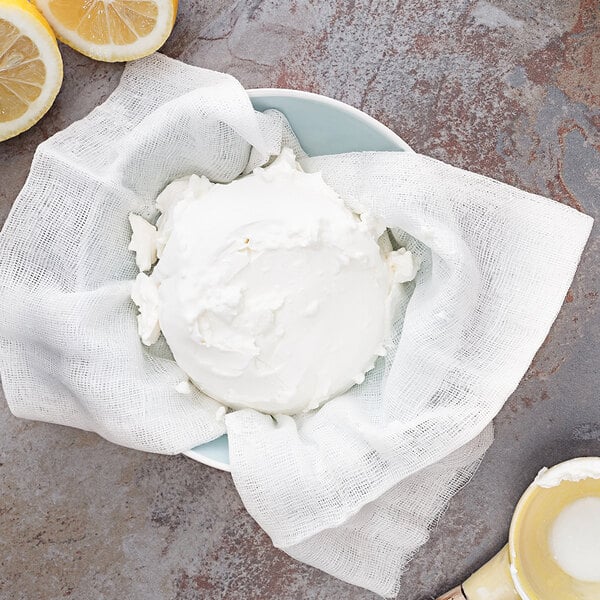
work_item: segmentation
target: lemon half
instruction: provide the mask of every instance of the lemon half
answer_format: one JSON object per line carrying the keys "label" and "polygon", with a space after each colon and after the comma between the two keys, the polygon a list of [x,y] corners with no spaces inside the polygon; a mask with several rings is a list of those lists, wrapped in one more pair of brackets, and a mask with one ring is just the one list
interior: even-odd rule
{"label": "lemon half", "polygon": [[61,57],[54,34],[45,19],[34,7],[24,0],[0,0],[0,141],[13,137],[30,128],[48,111],[60,89],[63,75],[63,67]]}
{"label": "lemon half", "polygon": [[177,13],[177,0],[34,0],[36,5],[40,9],[51,25],[59,39],[79,52],[94,59],[110,62],[134,60],[152,53],[164,43],[172,31]]}

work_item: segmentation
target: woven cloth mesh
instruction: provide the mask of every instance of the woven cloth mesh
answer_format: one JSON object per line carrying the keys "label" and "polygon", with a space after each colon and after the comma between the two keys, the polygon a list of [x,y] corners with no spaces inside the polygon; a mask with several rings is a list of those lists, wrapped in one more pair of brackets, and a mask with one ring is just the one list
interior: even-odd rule
{"label": "woven cloth mesh", "polygon": [[[246,508],[279,547],[298,559],[385,596],[396,595],[404,568],[453,494],[469,479],[492,440],[491,420],[515,388],[554,321],[573,276],[591,227],[591,219],[563,205],[411,152],[360,153],[308,158],[303,154],[281,115],[255,113],[243,87],[230,76],[188,66],[158,54],[128,65],[116,91],[92,113],[39,146],[29,176],[0,235],[0,373],[9,405],[14,415],[92,430],[115,443],[150,452],[178,453],[228,432],[233,479]],[[130,290],[137,271],[132,253],[128,252],[130,211],[155,219],[154,198],[170,180],[192,173],[205,175],[213,181],[228,182],[279,153],[283,144],[295,146],[307,171],[321,171],[326,181],[354,208],[368,209],[382,218],[398,241],[421,257],[422,265],[394,332],[393,349],[360,384],[315,412],[296,417],[271,417],[248,409],[230,413],[224,423],[215,417],[220,404],[198,392],[184,396],[173,389],[184,377],[163,339],[148,349],[140,343]]]}

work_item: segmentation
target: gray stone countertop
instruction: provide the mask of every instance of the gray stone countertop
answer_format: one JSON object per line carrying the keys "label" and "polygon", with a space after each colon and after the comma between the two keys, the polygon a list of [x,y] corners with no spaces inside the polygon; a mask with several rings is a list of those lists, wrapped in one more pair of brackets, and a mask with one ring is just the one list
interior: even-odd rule
{"label": "gray stone countertop", "polygon": [[[177,24],[162,52],[185,62],[234,74],[247,87],[283,87],[303,89],[334,97],[364,110],[392,128],[417,151],[560,201],[596,217],[600,208],[600,10],[597,0],[406,1],[401,2],[359,1],[182,0]],[[297,562],[277,550],[244,510],[229,475],[178,456],[151,455],[112,445],[94,434],[58,426],[13,418],[2,398],[0,402],[0,596],[1,600],[116,599],[367,600],[376,596]],[[557,322],[520,385],[495,420],[496,438],[475,477],[452,501],[429,540],[409,565],[399,599],[428,600],[459,582],[503,545],[515,502],[539,468],[579,455],[600,455],[600,316],[599,305],[600,238],[596,227]],[[2,225],[27,175],[36,145],[103,102],[118,83],[122,65],[93,62],[62,45],[66,79],[54,107],[32,130],[0,145],[0,221]]]}

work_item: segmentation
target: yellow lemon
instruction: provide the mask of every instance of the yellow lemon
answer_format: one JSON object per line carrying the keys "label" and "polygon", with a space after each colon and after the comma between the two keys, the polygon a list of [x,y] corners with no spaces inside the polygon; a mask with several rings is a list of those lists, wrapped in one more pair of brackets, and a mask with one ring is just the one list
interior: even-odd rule
{"label": "yellow lemon", "polygon": [[46,113],[52,104],[61,86],[63,74],[62,60],[54,34],[43,16],[30,4],[24,0],[0,0],[0,141],[13,137],[28,129]]}
{"label": "yellow lemon", "polygon": [[61,41],[83,54],[95,59],[110,62],[127,61],[143,57],[157,50],[167,39],[173,28],[177,12],[177,0],[34,0],[36,5],[43,13]]}

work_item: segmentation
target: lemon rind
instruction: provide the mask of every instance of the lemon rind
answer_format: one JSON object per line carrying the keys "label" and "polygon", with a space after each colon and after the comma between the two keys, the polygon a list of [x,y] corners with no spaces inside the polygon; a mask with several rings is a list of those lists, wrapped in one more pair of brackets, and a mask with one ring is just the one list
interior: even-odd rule
{"label": "lemon rind", "polygon": [[39,96],[34,101],[30,103],[26,112],[18,118],[0,124],[0,142],[12,138],[29,129],[39,121],[48,111],[53,104],[60,90],[63,78],[63,67],[62,58],[55,38],[51,36],[45,25],[29,12],[19,9],[17,5],[5,5],[0,7],[0,18],[7,20],[20,30],[22,34],[28,36],[39,49],[40,58],[44,63],[46,70],[46,77]]}
{"label": "lemon rind", "polygon": [[34,0],[36,6],[44,15],[52,27],[58,39],[78,52],[90,58],[105,62],[125,62],[147,56],[160,48],[167,40],[173,29],[177,12],[177,4],[170,0],[154,0],[159,10],[158,24],[162,20],[162,27],[157,27],[148,35],[138,38],[136,42],[124,45],[110,44],[96,44],[81,37],[74,31],[65,27],[62,23],[55,18],[49,6],[49,0]]}

